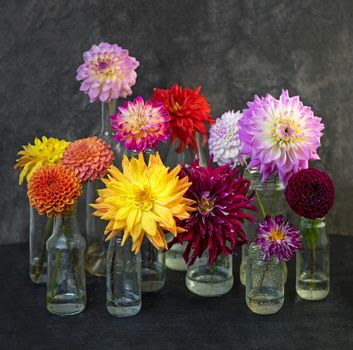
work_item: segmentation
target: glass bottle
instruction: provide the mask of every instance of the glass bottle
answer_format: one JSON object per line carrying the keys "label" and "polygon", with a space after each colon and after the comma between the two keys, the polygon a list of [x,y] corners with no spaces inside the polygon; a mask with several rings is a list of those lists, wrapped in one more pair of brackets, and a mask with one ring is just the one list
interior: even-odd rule
{"label": "glass bottle", "polygon": [[[253,203],[258,208],[257,217],[257,222],[264,220],[263,213],[264,211],[268,215],[286,215],[286,203],[284,195],[284,188],[277,175],[273,175],[263,182],[262,183],[261,176],[257,169],[250,169],[244,171],[244,178],[250,179],[250,191],[255,190],[257,194]],[[240,281],[245,287],[246,283],[246,276],[249,245],[256,238],[256,224],[245,220],[244,225],[244,230],[247,235],[248,243],[242,246],[242,259],[240,267]],[[285,266],[284,274],[286,279],[287,270]]]}
{"label": "glass bottle", "polygon": [[165,284],[166,276],[165,257],[165,253],[160,250],[158,250],[151,244],[149,240],[145,237],[141,247],[142,276],[142,292],[147,293],[157,292],[163,288]]}
{"label": "glass bottle", "polygon": [[247,264],[246,287],[246,302],[249,309],[255,313],[264,315],[269,314],[274,314],[280,310],[284,301],[284,275],[283,271],[284,267],[284,263],[278,261],[278,259],[274,257],[267,261],[263,261],[263,254],[258,244],[252,243],[249,248],[249,254]]}
{"label": "glass bottle", "polygon": [[30,267],[29,271],[31,280],[35,283],[41,284],[42,283],[46,283],[47,279],[47,258],[46,243],[48,239],[51,235],[53,230],[53,218],[49,218],[43,215],[39,215],[37,211],[30,205],[30,209],[29,250],[29,259]]}
{"label": "glass bottle", "polygon": [[[204,150],[201,143],[201,135],[197,132],[197,142],[199,151],[197,155],[189,146],[185,147],[184,152],[178,153],[175,151],[178,146],[176,142],[172,144],[167,155],[165,163],[169,167],[173,168],[179,164],[184,164],[188,165],[193,163],[196,157],[198,157],[200,166],[207,167],[207,162]],[[181,244],[177,243],[172,246],[166,253],[166,266],[170,269],[180,271],[187,271],[187,266],[184,260],[183,255],[186,248],[187,243]],[[170,234],[168,238],[171,241],[174,237]]]}
{"label": "glass bottle", "polygon": [[106,291],[106,306],[109,313],[114,316],[119,317],[126,317],[135,315],[140,311],[141,307],[141,257],[140,253],[136,254],[131,251],[132,245],[132,239],[129,238],[122,247],[121,244],[123,233],[119,233],[118,235],[110,240],[109,246],[107,254]]}
{"label": "glass bottle", "polygon": [[330,284],[330,262],[329,241],[326,232],[325,218],[317,219],[311,219],[301,218],[301,233],[303,237],[301,250],[296,255],[296,292],[302,299],[311,300],[322,300],[329,294]]}
{"label": "glass bottle", "polygon": [[[94,209],[90,207],[90,204],[95,202],[98,195],[97,190],[103,188],[104,186],[100,179],[92,182],[88,182],[85,186],[86,203],[85,208],[86,219],[85,222],[85,232],[87,244],[86,257],[86,270],[91,274],[98,277],[105,276],[106,270],[106,253],[108,244],[105,242],[104,229],[107,223],[92,215]],[[113,100],[108,103],[101,103],[101,129],[97,137],[103,138],[112,147],[114,154],[114,164],[121,170],[123,155],[127,153],[123,145],[114,141],[111,123],[110,116],[116,113],[116,100]]]}
{"label": "glass bottle", "polygon": [[75,210],[72,213],[54,218],[54,228],[52,236],[47,240],[48,261],[47,300],[47,307],[48,311],[54,314],[62,316],[76,314],[81,312],[85,309],[86,301],[86,284],[84,260],[84,253],[86,246],[85,240],[79,231]]}
{"label": "glass bottle", "polygon": [[207,250],[202,254],[201,258],[196,259],[193,265],[187,267],[186,284],[187,288],[192,292],[200,296],[209,297],[220,296],[230,291],[233,285],[233,275],[232,254],[225,256],[222,252],[217,258],[215,262],[210,265],[208,263],[208,252]]}

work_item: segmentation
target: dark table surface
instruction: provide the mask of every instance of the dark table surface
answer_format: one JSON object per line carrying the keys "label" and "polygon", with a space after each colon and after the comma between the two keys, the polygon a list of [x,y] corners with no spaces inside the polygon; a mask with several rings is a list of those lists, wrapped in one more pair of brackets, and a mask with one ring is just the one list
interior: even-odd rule
{"label": "dark table surface", "polygon": [[317,302],[305,301],[296,296],[294,266],[293,262],[289,264],[289,279],[286,286],[284,307],[276,314],[269,316],[260,316],[249,311],[245,303],[244,290],[239,281],[238,266],[239,257],[235,259],[235,283],[230,293],[219,298],[201,298],[189,292],[185,286],[183,273],[168,270],[166,287],[159,293],[152,295],[144,295],[142,309],[138,315],[128,318],[120,319],[110,316],[105,309],[105,280],[88,277],[87,282],[88,301],[86,310],[79,315],[62,318],[48,313],[45,304],[45,286],[32,284],[28,276],[28,244],[0,246],[0,349],[52,349],[70,350],[75,349],[200,349],[296,349],[328,349],[353,350],[353,237],[331,236],[331,292],[325,300]]}

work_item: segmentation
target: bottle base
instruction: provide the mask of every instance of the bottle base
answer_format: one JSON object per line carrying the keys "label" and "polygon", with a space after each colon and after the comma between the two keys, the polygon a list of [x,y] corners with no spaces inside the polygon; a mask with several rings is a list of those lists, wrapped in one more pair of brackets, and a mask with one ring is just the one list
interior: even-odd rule
{"label": "bottle base", "polygon": [[192,279],[186,276],[186,285],[189,290],[194,293],[200,296],[207,297],[215,297],[223,295],[227,293],[232,289],[234,280],[232,276],[226,280],[222,279],[220,281],[219,276],[211,275],[206,275],[201,278],[197,279]]}
{"label": "bottle base", "polygon": [[180,244],[175,244],[165,253],[166,255],[166,265],[168,269],[179,271],[186,271],[187,269],[187,264],[185,263],[183,255],[185,250],[185,246]]}
{"label": "bottle base", "polygon": [[121,318],[133,316],[137,314],[140,311],[141,307],[141,303],[134,305],[127,306],[117,305],[115,303],[111,302],[107,302],[106,307],[108,312],[113,316]]}
{"label": "bottle base", "polygon": [[39,270],[38,265],[34,264],[31,264],[30,267],[30,271],[29,276],[33,283],[40,284],[45,284],[47,281],[47,264],[45,263]]}
{"label": "bottle base", "polygon": [[86,252],[85,259],[85,267],[87,272],[94,276],[99,277],[104,277],[106,274],[106,257],[105,252],[106,251],[102,252],[101,248],[94,245],[88,247]]}
{"label": "bottle base", "polygon": [[284,299],[284,295],[277,290],[272,288],[266,287],[259,288],[253,289],[250,293],[246,298],[246,302],[249,309],[253,312],[257,314],[263,315],[267,315],[276,313],[280,310],[283,305]]}
{"label": "bottle base", "polygon": [[296,287],[296,291],[299,297],[305,300],[316,301],[322,300],[328,296],[329,292],[329,283],[328,279],[312,279],[308,278],[306,279],[298,279]]}
{"label": "bottle base", "polygon": [[143,267],[142,270],[142,280],[141,289],[143,293],[154,293],[159,291],[164,287],[165,283],[165,265],[159,264],[160,263],[155,263],[154,265],[153,263],[153,268],[151,267]]}
{"label": "bottle base", "polygon": [[47,297],[47,310],[51,313],[60,316],[68,316],[77,314],[82,312],[85,308],[86,304],[86,300],[82,298],[77,298],[75,294],[66,294],[62,295],[58,295],[53,298]]}

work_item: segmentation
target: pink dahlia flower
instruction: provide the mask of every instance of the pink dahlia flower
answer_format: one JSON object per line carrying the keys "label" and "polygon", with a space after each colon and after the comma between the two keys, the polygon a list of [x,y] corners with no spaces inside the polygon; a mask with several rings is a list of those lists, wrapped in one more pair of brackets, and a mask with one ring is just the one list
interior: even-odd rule
{"label": "pink dahlia flower", "polygon": [[133,151],[142,152],[149,148],[154,149],[157,147],[159,142],[167,140],[170,135],[169,113],[164,109],[163,104],[149,101],[145,102],[142,97],[139,96],[132,101],[125,102],[122,107],[118,107],[118,114],[111,116],[112,124],[112,129],[116,131],[114,138],[116,142],[124,142],[127,149]]}
{"label": "pink dahlia flower", "polygon": [[266,261],[275,256],[280,261],[286,261],[290,260],[294,253],[300,250],[301,246],[301,237],[298,229],[291,225],[289,223],[282,215],[279,215],[274,218],[267,216],[264,221],[259,223],[257,230],[257,235],[256,242],[264,254],[264,260]]}
{"label": "pink dahlia flower", "polygon": [[133,57],[129,56],[128,50],[123,49],[116,44],[111,44],[103,42],[98,45],[93,45],[90,50],[83,54],[84,63],[78,67],[76,79],[82,81],[80,90],[89,95],[90,102],[94,102],[99,100],[102,102],[108,102],[113,99],[116,99],[120,97],[125,98],[133,93],[131,88],[136,82],[137,75],[135,69],[139,66],[139,62]]}
{"label": "pink dahlia flower", "polygon": [[243,110],[243,116],[239,123],[240,128],[239,135],[243,145],[242,154],[247,157],[251,158],[248,168],[256,167],[262,175],[263,182],[273,173],[278,172],[280,179],[285,186],[290,177],[299,170],[308,168],[308,162],[319,159],[317,149],[320,145],[320,140],[324,126],[321,122],[321,118],[316,117],[310,107],[304,106],[297,96],[293,97],[289,97],[287,90],[283,90],[281,95],[278,100],[269,95],[263,98],[256,96],[253,102],[248,103],[248,109]]}

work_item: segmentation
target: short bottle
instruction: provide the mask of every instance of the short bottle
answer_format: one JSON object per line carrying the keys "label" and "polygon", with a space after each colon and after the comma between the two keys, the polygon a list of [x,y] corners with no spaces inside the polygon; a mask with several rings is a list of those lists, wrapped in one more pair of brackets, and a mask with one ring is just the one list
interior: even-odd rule
{"label": "short bottle", "polygon": [[330,261],[329,242],[326,230],[325,219],[311,219],[301,218],[301,225],[300,225],[302,237],[302,248],[296,255],[296,292],[302,299],[311,300],[322,300],[329,294],[330,286]]}
{"label": "short bottle", "polygon": [[143,293],[154,293],[160,291],[164,287],[166,278],[165,253],[160,250],[156,249],[146,237],[145,237],[141,247],[141,254],[142,276],[142,285],[141,285]]}
{"label": "short bottle", "polygon": [[192,265],[187,267],[186,284],[187,288],[192,292],[198,295],[206,297],[213,297],[220,296],[229,292],[233,286],[234,279],[233,276],[233,271],[232,254],[225,256],[222,252],[210,266],[208,263],[208,251],[205,251],[200,258],[197,259]]}
{"label": "short bottle", "polygon": [[107,255],[106,288],[106,306],[109,313],[114,316],[119,317],[126,317],[135,315],[140,311],[141,307],[141,253],[136,254],[131,251],[132,245],[132,239],[129,237],[123,246],[121,245],[123,233],[120,233],[110,240]]}
{"label": "short bottle", "polygon": [[252,243],[249,248],[249,255],[247,263],[246,288],[246,303],[250,310],[255,313],[264,315],[277,313],[281,308],[284,301],[284,272],[283,274],[284,263],[278,261],[277,257],[271,257],[268,261],[264,261],[262,252],[258,244]]}
{"label": "short bottle", "polygon": [[86,282],[84,260],[84,254],[86,246],[85,240],[79,231],[76,215],[75,211],[70,214],[54,218],[54,230],[52,236],[47,240],[48,261],[47,298],[47,307],[48,311],[54,314],[62,316],[77,314],[83,311],[86,305]]}
{"label": "short bottle", "polygon": [[[244,171],[244,177],[250,181],[250,190],[256,190],[258,198],[254,199],[254,205],[258,208],[257,221],[258,222],[263,220],[261,206],[267,215],[286,215],[286,204],[284,194],[284,187],[279,179],[278,175],[272,175],[265,181],[263,181],[257,169],[254,168]],[[250,243],[256,238],[256,223],[246,221],[244,224],[244,230],[247,235],[248,241],[249,243],[242,246],[242,259],[240,267],[240,281],[245,287],[246,283],[246,278],[247,264],[249,252],[248,252]],[[286,266],[284,272],[286,278],[287,271]]]}

